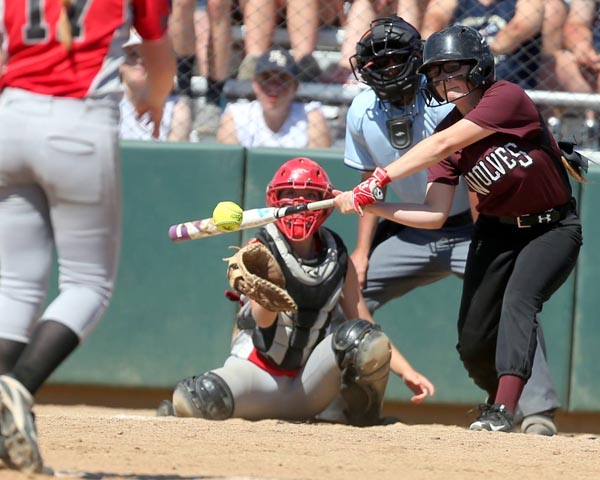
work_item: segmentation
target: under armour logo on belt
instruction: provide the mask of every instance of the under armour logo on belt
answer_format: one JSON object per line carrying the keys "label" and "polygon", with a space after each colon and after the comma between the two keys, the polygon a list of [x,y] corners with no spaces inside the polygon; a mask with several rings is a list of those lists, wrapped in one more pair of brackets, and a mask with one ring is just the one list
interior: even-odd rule
{"label": "under armour logo on belt", "polygon": [[538,223],[549,223],[552,221],[552,217],[550,213],[546,213],[545,215],[538,215]]}

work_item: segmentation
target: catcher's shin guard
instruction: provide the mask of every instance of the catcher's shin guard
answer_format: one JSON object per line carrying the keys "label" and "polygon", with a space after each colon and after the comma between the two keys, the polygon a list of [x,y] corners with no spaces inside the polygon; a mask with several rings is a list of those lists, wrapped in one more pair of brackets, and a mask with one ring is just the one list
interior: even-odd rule
{"label": "catcher's shin guard", "polygon": [[342,371],[341,394],[346,404],[346,415],[349,423],[358,426],[364,426],[378,424],[380,420],[380,412],[388,379],[390,368],[391,349],[388,337],[381,331],[380,327],[362,319],[355,319],[341,324],[336,330],[332,338],[333,346],[338,365]]}
{"label": "catcher's shin guard", "polygon": [[179,417],[195,417],[214,420],[224,420],[229,418],[233,415],[234,401],[233,396],[228,386],[222,378],[212,372],[208,372],[200,376],[194,377],[189,377],[183,380],[177,385],[173,394],[173,407],[175,415]]}

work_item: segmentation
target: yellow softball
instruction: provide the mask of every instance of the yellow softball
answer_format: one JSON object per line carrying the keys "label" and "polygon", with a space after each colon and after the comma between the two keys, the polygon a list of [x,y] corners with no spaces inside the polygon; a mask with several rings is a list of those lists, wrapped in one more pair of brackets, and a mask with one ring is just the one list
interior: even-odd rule
{"label": "yellow softball", "polygon": [[213,211],[212,218],[215,225],[218,230],[226,232],[230,232],[238,230],[242,224],[243,216],[243,211],[241,207],[235,203],[230,201],[224,201],[217,204]]}

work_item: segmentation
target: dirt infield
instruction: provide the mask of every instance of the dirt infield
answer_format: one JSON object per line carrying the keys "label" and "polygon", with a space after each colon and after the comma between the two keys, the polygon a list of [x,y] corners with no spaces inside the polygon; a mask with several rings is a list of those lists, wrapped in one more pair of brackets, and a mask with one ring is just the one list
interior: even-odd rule
{"label": "dirt infield", "polygon": [[[56,477],[67,478],[147,480],[240,479],[319,479],[336,480],[359,479],[442,479],[447,480],[475,478],[505,479],[509,473],[513,479],[600,479],[600,437],[595,434],[562,434],[552,438],[500,433],[472,432],[462,427],[445,425],[405,425],[400,423],[363,429],[329,424],[302,424],[273,421],[250,422],[241,420],[213,422],[194,419],[156,418],[152,410],[128,410],[100,407],[40,405],[35,408],[42,453],[46,464]],[[25,475],[0,467],[0,480],[48,479],[48,475]]]}

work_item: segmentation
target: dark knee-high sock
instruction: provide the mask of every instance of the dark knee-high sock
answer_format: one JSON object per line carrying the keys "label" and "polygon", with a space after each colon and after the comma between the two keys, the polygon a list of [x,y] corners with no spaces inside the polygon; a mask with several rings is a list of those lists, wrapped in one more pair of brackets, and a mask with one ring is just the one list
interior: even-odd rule
{"label": "dark knee-high sock", "polygon": [[0,374],[5,374],[13,370],[14,367],[17,362],[19,357],[27,344],[7,339],[0,339]]}
{"label": "dark knee-high sock", "polygon": [[524,379],[514,375],[504,375],[500,377],[498,389],[495,400],[495,404],[503,404],[512,415],[514,415],[517,405],[526,382]]}
{"label": "dark knee-high sock", "polygon": [[225,81],[218,81],[208,78],[207,85],[206,102],[215,105],[220,106],[222,98]]}
{"label": "dark knee-high sock", "polygon": [[192,95],[192,89],[191,85],[195,59],[195,55],[188,56],[181,56],[177,58],[177,93],[191,97]]}
{"label": "dark knee-high sock", "polygon": [[12,375],[24,385],[33,396],[52,373],[73,351],[79,345],[79,338],[75,332],[63,324],[49,319],[38,324],[33,333],[30,342],[23,351],[12,371]]}

